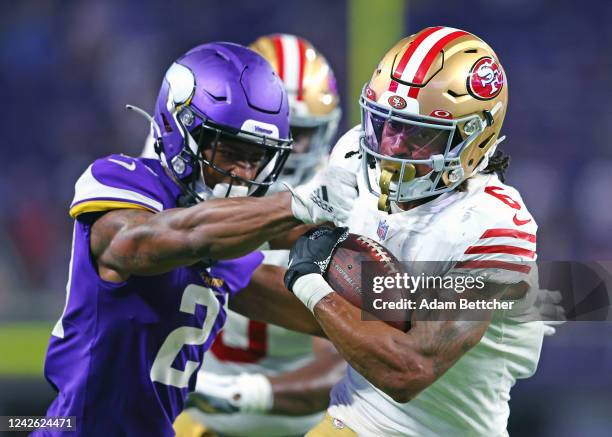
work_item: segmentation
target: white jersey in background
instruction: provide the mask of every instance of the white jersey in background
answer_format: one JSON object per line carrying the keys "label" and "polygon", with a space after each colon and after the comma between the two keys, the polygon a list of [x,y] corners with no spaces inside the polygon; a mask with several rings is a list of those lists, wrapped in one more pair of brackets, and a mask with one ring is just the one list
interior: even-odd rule
{"label": "white jersey in background", "polygon": [[[518,318],[529,310],[534,298],[532,288],[523,299],[514,302],[513,310],[498,310],[480,342],[468,352],[440,378],[408,403],[400,404],[376,388],[349,366],[346,376],[332,389],[331,404],[328,410],[331,416],[342,421],[361,436],[505,436],[509,410],[510,389],[518,379],[529,377],[535,372],[539,358],[543,334],[542,322],[518,323]],[[349,226],[351,232],[367,236],[381,243],[402,261],[441,261],[440,266],[447,270],[456,262],[493,282],[514,283],[519,276],[531,286],[537,285],[537,272],[533,263],[529,272],[518,273],[507,268],[524,270],[525,262],[535,260],[537,226],[516,190],[500,182],[497,176],[480,174],[468,180],[466,192],[454,190],[408,211],[401,211],[394,207],[392,215],[376,210],[376,197],[370,194],[361,173],[358,178],[360,196],[355,204]],[[358,148],[359,129],[353,129],[343,137],[338,146],[345,149],[332,152],[337,156]]]}

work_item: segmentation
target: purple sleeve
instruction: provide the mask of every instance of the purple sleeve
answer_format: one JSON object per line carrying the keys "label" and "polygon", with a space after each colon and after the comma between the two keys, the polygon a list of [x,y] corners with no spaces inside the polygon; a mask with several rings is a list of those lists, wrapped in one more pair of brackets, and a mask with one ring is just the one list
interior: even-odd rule
{"label": "purple sleeve", "polygon": [[103,211],[122,208],[140,208],[155,212],[159,212],[167,208],[175,206],[177,190],[168,189],[167,176],[159,166],[154,162],[124,155],[111,155],[94,162],[81,176],[75,186],[75,194],[70,211],[71,216],[76,217],[85,212]]}
{"label": "purple sleeve", "polygon": [[211,276],[223,279],[230,295],[235,294],[247,286],[256,268],[262,263],[264,256],[260,251],[257,251],[236,259],[219,261],[214,264],[211,268]]}

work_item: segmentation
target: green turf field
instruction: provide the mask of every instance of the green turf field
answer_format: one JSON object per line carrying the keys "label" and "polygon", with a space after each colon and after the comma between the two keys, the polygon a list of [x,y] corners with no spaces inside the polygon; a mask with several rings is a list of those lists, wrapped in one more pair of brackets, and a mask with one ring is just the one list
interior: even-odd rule
{"label": "green turf field", "polygon": [[38,377],[42,376],[44,358],[50,334],[53,326],[47,322],[31,322],[27,323],[0,324],[0,376],[27,376]]}

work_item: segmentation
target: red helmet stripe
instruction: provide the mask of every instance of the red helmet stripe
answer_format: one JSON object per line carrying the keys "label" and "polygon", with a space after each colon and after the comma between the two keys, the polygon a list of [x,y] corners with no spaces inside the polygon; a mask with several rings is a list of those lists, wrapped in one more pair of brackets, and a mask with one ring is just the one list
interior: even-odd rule
{"label": "red helmet stripe", "polygon": [[275,35],[272,39],[274,46],[276,54],[277,60],[278,74],[282,81],[284,79],[284,56],[282,44],[281,37],[280,35]]}
{"label": "red helmet stripe", "polygon": [[393,74],[393,77],[400,79],[407,64],[411,57],[414,53],[420,44],[430,35],[436,31],[443,28],[441,26],[427,28],[421,32],[408,48],[400,60]]}
{"label": "red helmet stripe", "polygon": [[297,100],[303,100],[303,84],[304,72],[306,61],[305,57],[306,47],[303,39],[299,38],[298,37],[299,57],[299,66],[298,87]]}
{"label": "red helmet stripe", "polygon": [[[468,34],[468,32],[462,31],[456,31],[442,38],[432,47],[424,58],[416,72],[414,78],[409,82],[416,84],[422,84],[426,75],[439,52],[450,42],[460,37]],[[411,97],[416,98],[421,88],[417,87],[411,87],[408,95]]]}
{"label": "red helmet stripe", "polygon": [[[422,31],[419,35],[412,43],[404,53],[402,57],[398,63],[392,75],[393,78],[400,79],[407,64],[411,57],[414,53],[418,46],[430,35],[440,29],[442,29],[442,26],[437,26],[428,28]],[[396,92],[398,83],[393,79],[389,87],[389,91]]]}

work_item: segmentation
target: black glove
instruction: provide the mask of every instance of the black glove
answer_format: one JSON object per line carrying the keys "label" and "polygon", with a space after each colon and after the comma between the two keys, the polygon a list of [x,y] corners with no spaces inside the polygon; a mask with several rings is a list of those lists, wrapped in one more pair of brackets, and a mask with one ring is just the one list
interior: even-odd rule
{"label": "black glove", "polygon": [[300,277],[307,274],[314,273],[323,275],[327,268],[336,247],[348,237],[349,233],[347,227],[339,227],[335,228],[323,227],[319,227],[310,230],[298,239],[290,251],[289,260],[289,267],[284,276],[284,282],[286,287],[291,290],[296,280]]}

